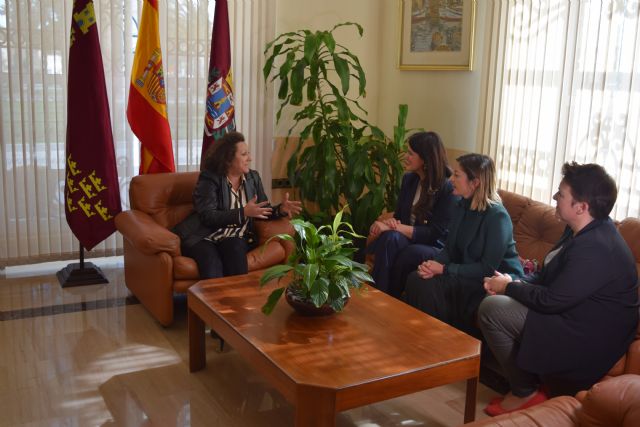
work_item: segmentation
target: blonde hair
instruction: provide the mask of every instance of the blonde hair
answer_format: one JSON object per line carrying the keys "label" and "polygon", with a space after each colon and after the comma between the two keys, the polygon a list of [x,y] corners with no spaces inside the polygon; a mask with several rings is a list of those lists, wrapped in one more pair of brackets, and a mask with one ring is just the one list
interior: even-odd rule
{"label": "blonde hair", "polygon": [[461,156],[456,159],[461,168],[467,176],[469,180],[477,179],[478,185],[472,197],[470,207],[471,210],[484,211],[492,204],[496,204],[502,202],[497,192],[497,188],[495,166],[491,157],[481,154],[472,153]]}

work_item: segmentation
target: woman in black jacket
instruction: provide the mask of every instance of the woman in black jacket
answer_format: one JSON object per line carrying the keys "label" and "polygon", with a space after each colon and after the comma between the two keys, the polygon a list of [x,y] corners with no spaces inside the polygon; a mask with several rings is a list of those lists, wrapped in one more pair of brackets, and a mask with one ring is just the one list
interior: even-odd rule
{"label": "woman in black jacket", "polygon": [[393,218],[382,221],[377,221],[370,227],[370,240],[375,239],[367,248],[367,253],[375,253],[375,262],[372,274],[376,288],[397,298],[403,293],[407,275],[425,260],[432,259],[442,248],[447,235],[447,229],[456,197],[452,195],[452,187],[448,177],[452,174],[447,162],[445,149],[439,136],[434,132],[419,132],[409,137],[407,154],[404,161],[407,172],[403,178],[397,205]]}
{"label": "woman in black jacket", "polygon": [[605,375],[627,350],[636,333],[638,321],[638,299],[637,270],[632,253],[609,216],[617,196],[616,184],[601,166],[594,164],[580,165],[574,162],[563,165],[563,178],[555,195],[557,216],[568,224],[565,232],[546,257],[542,271],[517,280],[502,272],[486,278],[484,287],[489,295],[479,307],[479,323],[487,343],[501,365],[512,390],[503,398],[496,399],[484,410],[492,416],[531,406],[544,400],[546,396],[537,390],[542,380],[552,395],[564,394],[573,395],[578,391],[588,389]]}
{"label": "woman in black jacket", "polygon": [[211,147],[193,194],[194,212],[172,230],[181,238],[181,248],[183,255],[195,259],[202,279],[244,274],[248,271],[246,253],[257,245],[253,224],[254,219],[266,219],[297,215],[301,210],[301,202],[291,201],[287,192],[283,202],[273,208],[269,203],[258,172],[250,169],[251,156],[243,135],[238,132],[228,132]]}

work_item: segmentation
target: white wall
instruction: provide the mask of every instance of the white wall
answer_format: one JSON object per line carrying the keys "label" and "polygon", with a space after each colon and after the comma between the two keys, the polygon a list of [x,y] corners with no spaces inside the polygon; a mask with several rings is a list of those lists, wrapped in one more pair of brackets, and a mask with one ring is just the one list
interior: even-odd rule
{"label": "white wall", "polygon": [[[315,30],[329,28],[338,22],[355,21],[364,26],[364,35],[361,40],[352,30],[338,33],[341,41],[359,56],[367,76],[367,98],[363,104],[368,111],[370,121],[390,134],[397,119],[397,107],[401,102],[409,105],[408,126],[421,127],[439,132],[448,148],[463,151],[479,151],[480,143],[477,139],[481,82],[481,71],[485,63],[485,36],[489,23],[487,15],[488,4],[487,0],[477,0],[474,53],[474,66],[472,71],[402,71],[397,68],[399,22],[399,0],[277,0],[276,33],[304,28]],[[276,135],[284,136],[288,128],[284,123],[276,129]]]}
{"label": "white wall", "polygon": [[477,135],[481,78],[481,70],[484,64],[484,46],[487,10],[487,0],[481,0],[477,3],[473,71],[405,71],[397,69],[399,21],[399,7],[396,1],[384,1],[381,28],[384,28],[379,66],[381,73],[378,94],[379,104],[378,115],[380,119],[379,125],[385,130],[391,129],[396,120],[398,103],[405,103],[409,105],[408,126],[413,127],[420,127],[438,132],[448,148],[464,151],[479,151],[480,143],[476,141]]}
{"label": "white wall", "polygon": [[[384,9],[382,5],[390,0],[277,0],[276,25],[276,34],[303,29],[315,31],[320,30],[330,30],[334,25],[344,22],[356,22],[364,28],[364,33],[362,39],[354,27],[339,28],[334,34],[337,42],[344,45],[359,58],[367,79],[367,97],[359,101],[363,108],[369,112],[368,119],[373,123],[378,123],[377,115],[379,100],[378,92],[380,76],[379,65],[379,47],[383,36],[378,30]],[[289,128],[290,124],[283,114],[283,119],[276,129],[276,136],[285,136]]]}

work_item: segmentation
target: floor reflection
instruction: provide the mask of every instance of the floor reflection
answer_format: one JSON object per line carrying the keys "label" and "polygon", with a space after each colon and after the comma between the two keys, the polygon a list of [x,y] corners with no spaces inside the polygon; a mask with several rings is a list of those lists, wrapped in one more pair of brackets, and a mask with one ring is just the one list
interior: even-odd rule
{"label": "floor reflection", "polygon": [[[0,426],[177,426],[293,426],[294,408],[227,345],[221,352],[217,341],[207,335],[207,368],[194,374],[189,373],[185,298],[176,298],[176,321],[170,328],[163,328],[135,301],[125,304],[108,304],[100,301],[125,300],[129,295],[124,283],[121,263],[102,268],[109,279],[110,284],[61,289],[53,272],[42,272],[41,276],[0,278],[0,381]],[[454,426],[462,423],[465,383],[458,383],[343,412],[336,419],[336,426]],[[480,410],[495,393],[479,385],[478,417],[484,417]],[[60,306],[80,304],[78,310],[64,311]],[[31,309],[29,317],[15,315]]]}

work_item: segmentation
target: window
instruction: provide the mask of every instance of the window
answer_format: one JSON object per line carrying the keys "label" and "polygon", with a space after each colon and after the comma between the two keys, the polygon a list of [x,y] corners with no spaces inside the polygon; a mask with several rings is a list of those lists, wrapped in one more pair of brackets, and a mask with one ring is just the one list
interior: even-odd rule
{"label": "window", "polygon": [[619,197],[611,216],[617,219],[640,216],[640,151],[638,147],[640,116],[640,28],[638,0],[580,0],[505,1],[494,0],[489,8],[493,21],[487,78],[486,98],[482,134],[483,150],[496,159],[500,187],[549,203],[561,177],[561,167],[564,162],[597,163],[605,167],[618,183]]}
{"label": "window", "polygon": [[[66,124],[67,63],[69,48],[69,30],[72,8],[69,0],[0,1],[0,266],[56,259],[72,259],[78,256],[78,243],[66,224],[63,201]],[[211,35],[215,0],[159,0],[160,34],[167,88],[167,105],[177,171],[193,171],[199,168]],[[123,209],[128,207],[128,182],[138,172],[139,144],[128,125],[126,111],[131,69],[137,38],[138,21],[142,7],[142,0],[94,0],[94,4],[105,71]],[[275,0],[252,2],[228,0],[231,32],[232,68],[235,76],[260,76],[263,63],[262,48],[275,35]],[[247,137],[265,145],[252,147],[255,162],[265,181],[270,182],[272,119],[270,96],[262,81],[235,81],[237,105],[236,122]],[[122,248],[122,238],[116,233],[88,253],[87,257],[118,254]],[[258,118],[251,113],[258,105],[266,113]]]}

